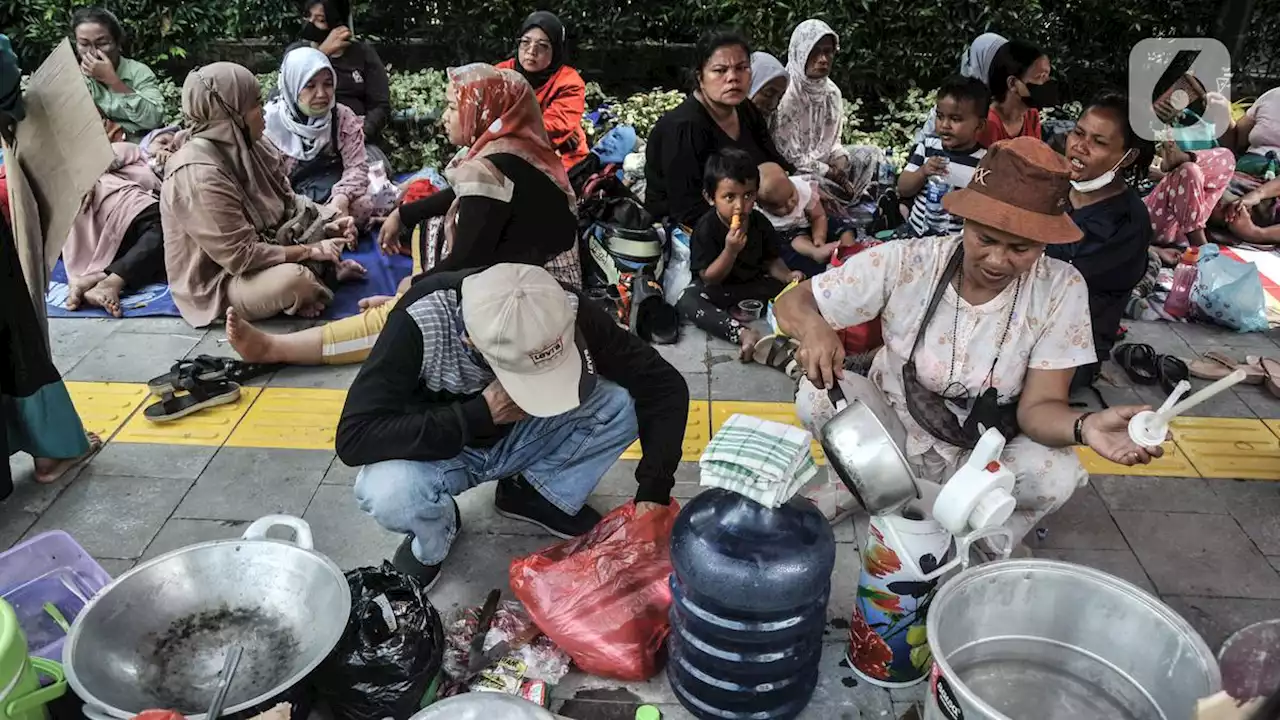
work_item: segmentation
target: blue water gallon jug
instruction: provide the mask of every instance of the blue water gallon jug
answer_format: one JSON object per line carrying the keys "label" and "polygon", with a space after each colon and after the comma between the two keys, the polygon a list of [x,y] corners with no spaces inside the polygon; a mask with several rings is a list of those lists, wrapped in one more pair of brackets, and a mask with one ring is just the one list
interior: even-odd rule
{"label": "blue water gallon jug", "polygon": [[832,529],[820,511],[807,500],[796,498],[774,510],[727,490],[709,489],[685,505],[673,528],[671,556],[674,571],[670,579],[673,597],[667,675],[678,700],[698,718],[722,720],[778,720],[796,717],[807,705],[816,687],[835,551]]}

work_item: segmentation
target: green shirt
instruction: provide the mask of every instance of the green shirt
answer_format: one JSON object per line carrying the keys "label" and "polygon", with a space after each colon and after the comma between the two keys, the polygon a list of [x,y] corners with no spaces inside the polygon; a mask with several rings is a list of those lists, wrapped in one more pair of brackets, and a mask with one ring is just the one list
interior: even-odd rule
{"label": "green shirt", "polygon": [[132,137],[162,127],[164,123],[163,99],[158,79],[150,68],[139,62],[123,57],[116,71],[121,81],[135,92],[131,94],[116,93],[95,79],[86,77],[86,82],[96,106],[108,118],[115,121]]}

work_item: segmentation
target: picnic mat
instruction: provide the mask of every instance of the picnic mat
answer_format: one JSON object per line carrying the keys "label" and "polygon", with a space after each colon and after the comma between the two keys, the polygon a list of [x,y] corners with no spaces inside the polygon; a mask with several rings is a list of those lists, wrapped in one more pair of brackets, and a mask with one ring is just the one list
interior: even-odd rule
{"label": "picnic mat", "polygon": [[[361,239],[356,251],[344,252],[343,258],[359,261],[369,271],[363,280],[344,283],[339,286],[333,301],[322,315],[321,319],[334,320],[358,314],[359,299],[375,295],[394,295],[399,282],[411,272],[412,260],[409,256],[384,257],[378,249],[376,232]],[[121,298],[125,317],[180,316],[179,312],[174,302],[168,284],[152,284]],[[99,308],[86,308],[72,312],[64,308],[69,288],[63,263],[60,258],[54,269],[46,297],[48,316],[62,318],[94,318],[111,317],[106,311]]]}

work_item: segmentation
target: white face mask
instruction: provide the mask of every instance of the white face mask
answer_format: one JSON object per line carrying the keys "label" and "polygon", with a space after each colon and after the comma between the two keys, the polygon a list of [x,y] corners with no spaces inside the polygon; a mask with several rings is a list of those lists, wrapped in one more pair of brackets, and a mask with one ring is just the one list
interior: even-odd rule
{"label": "white face mask", "polygon": [[1125,161],[1133,150],[1129,150],[1122,157],[1113,168],[1094,179],[1085,181],[1070,181],[1071,186],[1077,191],[1083,193],[1090,193],[1101,189],[1109,185],[1114,179],[1117,170]]}

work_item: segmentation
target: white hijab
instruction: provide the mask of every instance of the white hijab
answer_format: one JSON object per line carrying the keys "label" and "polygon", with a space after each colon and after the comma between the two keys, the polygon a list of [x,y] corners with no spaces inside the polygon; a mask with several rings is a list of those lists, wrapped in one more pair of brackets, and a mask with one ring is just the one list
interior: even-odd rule
{"label": "white hijab", "polygon": [[827,23],[816,19],[809,19],[799,24],[793,32],[789,47],[787,69],[789,85],[773,118],[774,138],[780,153],[802,172],[826,174],[827,163],[838,151],[843,115],[842,93],[830,78],[810,79],[804,71],[815,46],[825,37],[834,38],[838,52],[838,35]]}
{"label": "white hijab", "polygon": [[332,110],[336,103],[336,94],[332,96],[327,111],[321,116],[311,117],[302,112],[298,104],[301,91],[310,80],[322,71],[327,71],[336,78],[329,57],[315,48],[301,47],[286,53],[281,66],[279,92],[265,107],[266,135],[283,154],[301,161],[308,161],[316,158],[329,142],[331,133]]}
{"label": "white hijab", "polygon": [[758,51],[751,53],[752,79],[749,91],[749,98],[753,98],[765,85],[774,80],[780,78],[786,79],[788,75],[786,70],[780,61],[771,54]]}

